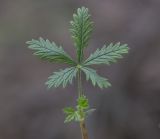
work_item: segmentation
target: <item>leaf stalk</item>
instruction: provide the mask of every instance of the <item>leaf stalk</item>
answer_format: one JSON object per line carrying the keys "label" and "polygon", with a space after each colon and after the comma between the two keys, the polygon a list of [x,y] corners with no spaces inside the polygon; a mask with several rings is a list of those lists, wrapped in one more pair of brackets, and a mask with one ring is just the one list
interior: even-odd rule
{"label": "leaf stalk", "polygon": [[[81,66],[82,65],[77,65],[78,71],[78,95],[79,99],[83,94],[84,96],[83,92],[82,87],[81,71],[81,68],[80,70]],[[85,122],[85,119],[84,119],[80,121],[80,125],[81,131],[82,139],[90,139],[88,137],[88,133]],[[84,115],[83,118],[85,118]]]}

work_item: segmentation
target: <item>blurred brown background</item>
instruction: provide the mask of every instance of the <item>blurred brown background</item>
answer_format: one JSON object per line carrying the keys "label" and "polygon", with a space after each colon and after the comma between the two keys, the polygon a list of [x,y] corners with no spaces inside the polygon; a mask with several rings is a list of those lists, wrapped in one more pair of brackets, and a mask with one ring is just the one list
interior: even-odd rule
{"label": "blurred brown background", "polygon": [[16,0],[0,0],[0,139],[81,139],[80,132],[78,123],[63,124],[64,116],[62,113],[62,108],[71,105],[75,105],[75,99],[77,98],[76,83],[64,89],[59,89],[46,90],[44,83],[52,72],[65,67],[65,65],[61,65],[53,64],[39,60],[37,57],[33,56],[31,51],[27,49],[25,42],[33,38],[36,39],[41,36],[57,43],[63,46],[65,50],[75,58],[75,53],[68,29],[70,20],[72,19],[72,15],[78,7],[85,6],[89,8],[95,28],[89,46],[86,50],[86,57],[97,48],[100,47],[105,43],[115,42],[119,41],[123,43],[128,43],[130,48],[130,53],[122,60],[118,63],[111,66],[99,66],[95,67],[100,75],[107,76],[112,84],[112,87],[103,91],[98,88],[93,88],[90,83],[87,84],[84,79],[84,86],[92,106],[97,109],[87,121],[90,139],[160,139],[160,65],[159,61],[160,57],[160,0],[92,0],[88,1],[82,0]]}

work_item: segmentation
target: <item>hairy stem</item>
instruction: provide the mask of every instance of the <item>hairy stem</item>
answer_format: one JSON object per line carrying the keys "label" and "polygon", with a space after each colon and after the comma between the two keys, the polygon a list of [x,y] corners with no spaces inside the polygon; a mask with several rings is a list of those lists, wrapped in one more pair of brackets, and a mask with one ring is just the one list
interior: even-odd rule
{"label": "hairy stem", "polygon": [[88,132],[86,127],[85,122],[83,119],[81,122],[80,120],[80,125],[82,137],[82,139],[89,139],[88,136]]}
{"label": "hairy stem", "polygon": [[82,70],[78,69],[78,93],[79,97],[82,96],[83,93],[82,88],[81,73],[81,71]]}
{"label": "hairy stem", "polygon": [[[88,136],[88,132],[85,124],[85,120],[81,120],[83,121],[80,121],[80,125],[81,131],[82,139],[89,139]],[[79,97],[83,95],[82,85],[81,76],[81,71],[79,67],[78,72],[78,95]]]}

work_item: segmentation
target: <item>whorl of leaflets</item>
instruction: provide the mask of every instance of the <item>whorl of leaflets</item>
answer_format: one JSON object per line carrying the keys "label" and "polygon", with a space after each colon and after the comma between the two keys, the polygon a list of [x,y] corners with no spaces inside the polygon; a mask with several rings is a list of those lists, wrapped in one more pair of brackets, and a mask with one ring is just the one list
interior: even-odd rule
{"label": "whorl of leaflets", "polygon": [[93,85],[96,86],[96,85],[101,88],[106,88],[110,86],[111,86],[107,79],[97,74],[96,70],[93,69],[87,66],[98,64],[105,64],[110,65],[111,63],[115,63],[117,60],[122,58],[124,54],[128,53],[129,47],[128,49],[127,44],[122,44],[118,43],[114,44],[112,42],[109,46],[105,45],[100,49],[99,48],[85,60],[83,54],[84,48],[88,46],[88,42],[93,28],[93,23],[90,18],[90,14],[89,13],[88,8],[82,7],[83,8],[78,8],[77,12],[73,15],[73,21],[70,22],[71,25],[70,28],[71,35],[73,39],[77,54],[77,60],[73,60],[69,54],[67,54],[61,46],[57,46],[55,43],[48,40],[49,39],[45,40],[43,38],[39,38],[39,40],[32,39],[32,40],[27,42],[28,46],[28,48],[32,49],[34,51],[34,55],[36,55],[42,59],[52,62],[68,64],[70,67],[53,73],[48,79],[49,80],[45,83],[48,87],[49,88],[53,87],[55,88],[61,86],[65,87],[69,84],[73,84],[73,78],[76,78],[78,72],[76,71],[81,70],[86,76],[86,80],[90,80]]}

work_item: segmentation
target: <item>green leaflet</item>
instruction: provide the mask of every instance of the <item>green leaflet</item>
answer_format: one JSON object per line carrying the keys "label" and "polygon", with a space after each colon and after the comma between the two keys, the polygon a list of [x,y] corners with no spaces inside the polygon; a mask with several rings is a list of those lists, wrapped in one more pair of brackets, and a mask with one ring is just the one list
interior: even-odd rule
{"label": "green leaflet", "polygon": [[85,73],[86,77],[86,80],[90,80],[89,79],[91,80],[93,85],[95,86],[96,84],[102,89],[103,88],[107,88],[111,86],[111,85],[106,78],[104,78],[98,75],[95,70],[87,67],[81,67],[81,70]]}
{"label": "green leaflet", "polygon": [[78,8],[77,13],[75,14],[73,14],[73,21],[70,22],[71,26],[70,29],[71,35],[74,41],[75,47],[76,47],[77,53],[78,62],[81,62],[83,57],[83,48],[87,46],[88,45],[88,41],[90,37],[92,30],[92,26],[93,22],[91,22],[89,13],[88,12],[88,8],[82,7],[83,8]]}
{"label": "green leaflet", "polygon": [[63,109],[63,112],[68,115],[71,114],[72,114],[76,111],[71,107],[67,107]]}
{"label": "green leaflet", "polygon": [[52,43],[48,40],[44,40],[43,38],[39,38],[39,40],[36,40],[32,39],[31,41],[25,42],[30,45],[27,47],[35,51],[34,55],[36,55],[45,60],[47,60],[51,62],[68,63],[66,64],[72,65],[76,65],[76,64],[69,55],[65,52],[61,46],[59,48],[53,41]]}
{"label": "green leaflet", "polygon": [[58,72],[54,72],[53,75],[51,75],[48,79],[48,81],[44,84],[48,85],[48,88],[55,87],[55,88],[61,85],[64,87],[67,87],[65,86],[69,83],[71,84],[74,77],[76,77],[76,76],[78,69],[75,67],[69,67],[71,68],[67,68],[63,70],[61,70]]}
{"label": "green leaflet", "polygon": [[111,43],[108,47],[105,44],[101,49],[97,49],[94,53],[90,55],[88,59],[83,63],[85,66],[95,64],[105,64],[110,65],[110,63],[113,63],[117,61],[117,60],[122,58],[122,54],[124,54],[128,53],[129,47],[128,49],[127,44],[125,44],[121,45],[120,43],[116,43],[115,45]]}
{"label": "green leaflet", "polygon": [[85,112],[86,113],[86,117],[87,117],[95,111],[97,110],[95,109],[90,109]]}

